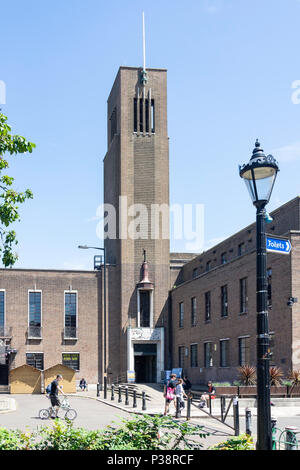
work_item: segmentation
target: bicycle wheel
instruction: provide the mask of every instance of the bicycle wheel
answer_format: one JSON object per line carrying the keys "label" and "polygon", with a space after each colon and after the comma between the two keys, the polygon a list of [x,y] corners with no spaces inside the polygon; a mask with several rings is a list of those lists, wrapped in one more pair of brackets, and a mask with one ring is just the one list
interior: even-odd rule
{"label": "bicycle wheel", "polygon": [[72,409],[68,409],[65,414],[65,418],[70,420],[72,421],[77,417],[77,413],[76,410]]}
{"label": "bicycle wheel", "polygon": [[41,409],[39,412],[39,418],[45,420],[43,419],[48,419],[50,416],[49,410],[47,409]]}

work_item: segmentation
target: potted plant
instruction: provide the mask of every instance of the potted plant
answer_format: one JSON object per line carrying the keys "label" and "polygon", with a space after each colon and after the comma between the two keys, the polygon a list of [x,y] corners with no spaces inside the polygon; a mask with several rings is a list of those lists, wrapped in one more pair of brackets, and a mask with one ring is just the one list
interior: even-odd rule
{"label": "potted plant", "polygon": [[288,378],[291,382],[291,386],[288,386],[288,396],[292,397],[293,396],[299,396],[300,394],[300,370],[293,370],[289,372]]}
{"label": "potted plant", "polygon": [[256,369],[254,366],[248,365],[243,365],[238,368],[239,376],[239,380],[242,385],[238,387],[238,392],[239,396],[256,396]]}
{"label": "potted plant", "polygon": [[270,378],[270,382],[271,390],[270,388],[271,395],[284,396],[286,396],[286,387],[282,386],[282,379],[284,374],[280,368],[275,366],[271,366],[269,369]]}

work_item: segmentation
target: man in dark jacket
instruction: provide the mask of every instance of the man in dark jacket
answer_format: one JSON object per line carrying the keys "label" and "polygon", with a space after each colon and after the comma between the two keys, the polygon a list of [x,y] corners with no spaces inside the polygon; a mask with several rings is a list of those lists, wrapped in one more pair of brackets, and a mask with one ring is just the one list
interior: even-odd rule
{"label": "man in dark jacket", "polygon": [[52,407],[53,407],[55,414],[55,416],[51,416],[53,419],[57,417],[59,408],[61,406],[60,402],[58,398],[58,393],[65,395],[65,394],[62,390],[62,386],[58,384],[63,380],[63,378],[61,374],[57,375],[56,379],[51,382],[50,394],[49,395]]}

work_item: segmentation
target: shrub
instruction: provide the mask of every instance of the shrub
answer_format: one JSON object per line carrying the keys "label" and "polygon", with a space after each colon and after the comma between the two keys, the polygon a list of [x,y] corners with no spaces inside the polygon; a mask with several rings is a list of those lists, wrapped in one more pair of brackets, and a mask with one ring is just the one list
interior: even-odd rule
{"label": "shrub", "polygon": [[242,450],[254,450],[254,446],[253,439],[249,436],[244,434],[239,436],[235,436],[227,440],[209,448],[209,450]]}
{"label": "shrub", "polygon": [[0,428],[0,450],[114,450],[153,450],[170,449],[174,450],[183,449],[198,449],[202,447],[199,438],[205,438],[208,434],[203,432],[201,426],[192,425],[188,422],[178,422],[169,417],[153,416],[136,416],[130,420],[123,420],[123,425],[108,426],[103,430],[90,431],[82,428],[74,428],[72,423],[57,419],[53,421],[53,426],[44,427],[34,433],[25,433]]}
{"label": "shrub", "polygon": [[238,368],[239,373],[239,377],[242,384],[246,386],[254,385],[256,382],[256,368],[253,366],[247,365],[245,365]]}
{"label": "shrub", "polygon": [[282,370],[278,367],[272,366],[274,367],[270,367],[269,371],[270,377],[270,385],[277,386],[281,385],[282,381],[283,374]]}

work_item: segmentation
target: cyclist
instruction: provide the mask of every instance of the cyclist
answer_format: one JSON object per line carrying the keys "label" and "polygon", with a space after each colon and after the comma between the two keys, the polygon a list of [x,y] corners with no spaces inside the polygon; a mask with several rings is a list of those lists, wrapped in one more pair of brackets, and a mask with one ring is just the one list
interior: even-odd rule
{"label": "cyclist", "polygon": [[52,406],[55,412],[55,416],[52,415],[51,418],[55,419],[57,417],[59,409],[61,405],[61,404],[58,398],[58,394],[59,392],[65,396],[66,396],[62,389],[62,385],[59,385],[60,383],[63,379],[62,375],[58,374],[56,378],[56,379],[51,382],[51,387],[49,396],[51,403]]}

